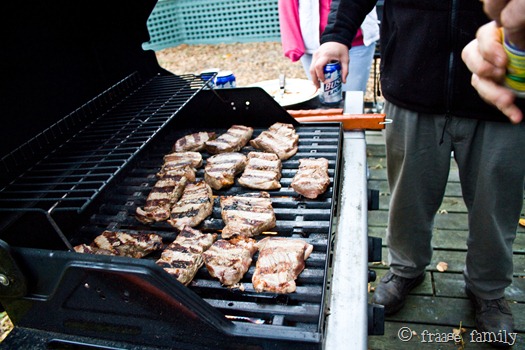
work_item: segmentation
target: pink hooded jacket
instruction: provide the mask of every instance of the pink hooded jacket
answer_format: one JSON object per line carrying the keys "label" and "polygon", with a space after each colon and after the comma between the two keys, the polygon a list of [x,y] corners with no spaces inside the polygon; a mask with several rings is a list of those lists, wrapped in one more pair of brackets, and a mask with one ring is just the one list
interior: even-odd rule
{"label": "pink hooded jacket", "polygon": [[[298,61],[305,52],[305,47],[300,27],[299,12],[299,0],[279,0],[278,5],[279,18],[282,46],[284,55],[294,62]],[[327,24],[330,8],[331,0],[320,0],[319,8],[320,14],[320,34],[323,32]],[[361,29],[360,28],[351,46],[363,45],[363,42]]]}

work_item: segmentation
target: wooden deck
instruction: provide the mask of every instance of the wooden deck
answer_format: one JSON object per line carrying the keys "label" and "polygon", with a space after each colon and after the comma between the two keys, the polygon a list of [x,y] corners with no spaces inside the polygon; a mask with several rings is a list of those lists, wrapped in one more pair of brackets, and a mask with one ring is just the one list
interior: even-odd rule
{"label": "wooden deck", "polygon": [[[436,217],[433,242],[434,250],[432,262],[427,270],[427,277],[423,284],[412,291],[404,308],[395,315],[385,319],[385,334],[381,336],[368,336],[368,349],[462,349],[454,341],[440,342],[430,342],[428,333],[439,334],[441,340],[461,324],[467,330],[463,335],[463,349],[491,349],[488,343],[472,342],[472,331],[474,327],[474,317],[471,305],[464,292],[464,283],[462,273],[465,261],[467,230],[467,214],[461,193],[456,164],[452,163],[444,201]],[[380,190],[380,210],[368,211],[368,227],[370,236],[381,237],[383,241],[382,263],[369,264],[377,273],[377,280],[371,284],[372,288],[387,271],[387,256],[385,237],[390,196],[386,176],[385,148],[381,132],[367,132],[367,156],[370,173],[368,188]],[[525,228],[520,226],[514,246],[514,282],[507,290],[506,295],[514,315],[517,339],[513,349],[525,349]],[[448,270],[440,273],[435,266],[442,261],[448,263]],[[402,341],[398,335],[408,335],[411,331],[413,335],[409,341]]]}

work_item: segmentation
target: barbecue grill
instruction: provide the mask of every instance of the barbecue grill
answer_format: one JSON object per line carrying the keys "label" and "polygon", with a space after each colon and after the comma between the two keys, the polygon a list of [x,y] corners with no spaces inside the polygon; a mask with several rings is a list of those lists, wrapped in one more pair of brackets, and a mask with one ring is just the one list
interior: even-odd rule
{"label": "barbecue grill", "polygon": [[[2,131],[0,194],[0,302],[16,326],[0,348],[11,349],[142,349],[159,348],[182,349],[209,348],[220,349],[321,348],[325,340],[330,291],[332,283],[334,230],[340,207],[340,187],[344,133],[339,123],[298,123],[261,88],[207,89],[208,81],[197,75],[174,75],[159,67],[152,52],[142,50],[140,45],[148,39],[146,20],[155,4],[155,0],[129,1],[120,0],[104,1],[74,1],[32,2],[22,9],[11,3],[7,12],[18,30],[9,32],[6,82],[10,84],[4,108],[6,124]],[[298,154],[283,163],[281,189],[270,193],[278,224],[271,234],[304,239],[315,248],[297,282],[297,291],[290,294],[256,293],[250,283],[254,270],[253,265],[243,279],[243,289],[226,289],[202,267],[188,287],[184,286],[154,263],[158,255],[140,259],[74,253],[72,246],[89,243],[104,230],[118,230],[130,233],[153,232],[159,234],[167,244],[175,239],[177,231],[164,222],[146,225],[134,219],[135,209],[143,204],[154,183],[163,158],[179,137],[198,131],[224,132],[233,124],[249,125],[258,134],[277,121],[294,124],[300,138]],[[328,158],[331,184],[327,192],[314,201],[300,197],[289,187],[300,158],[313,156]],[[217,232],[223,227],[217,196],[253,192],[234,184],[230,189],[217,191],[213,214],[197,228],[206,232]],[[204,177],[201,168],[196,177]]]}

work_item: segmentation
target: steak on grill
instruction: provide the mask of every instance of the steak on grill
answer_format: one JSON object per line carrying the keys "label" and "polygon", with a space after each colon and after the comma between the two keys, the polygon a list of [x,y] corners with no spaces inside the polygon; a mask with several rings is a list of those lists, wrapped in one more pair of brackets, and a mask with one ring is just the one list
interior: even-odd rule
{"label": "steak on grill", "polygon": [[281,188],[280,180],[281,176],[282,165],[281,161],[276,154],[272,153],[258,152],[250,152],[248,155],[248,161],[245,169],[238,181],[240,185],[248,188],[264,190],[272,190]]}
{"label": "steak on grill", "polygon": [[171,164],[175,166],[178,165],[184,165],[188,164],[195,168],[199,168],[202,164],[202,156],[200,152],[186,151],[188,152],[177,152],[166,154],[164,157],[164,162],[166,167],[166,164]]}
{"label": "steak on grill", "polygon": [[253,133],[253,128],[241,125],[233,125],[228,129],[226,133],[220,135],[217,139],[208,141],[205,144],[205,148],[207,152],[211,154],[215,154],[227,152],[234,152],[238,151],[247,144],[251,137]]}
{"label": "steak on grill", "polygon": [[292,181],[290,186],[298,193],[307,198],[314,199],[326,191],[330,183],[330,178],[328,172],[328,160],[325,158],[304,158],[299,160],[299,168]]}
{"label": "steak on grill", "polygon": [[246,157],[244,154],[236,152],[231,152],[227,153],[222,153],[209,157],[207,160],[204,172],[204,179],[213,189],[218,190],[224,187],[230,186],[234,184],[234,180],[236,175],[243,171],[246,165]]}
{"label": "steak on grill", "polygon": [[262,150],[262,151],[274,153],[278,155],[279,159],[285,160],[291,157],[297,153],[299,136],[296,134],[295,129],[292,124],[283,123],[277,122],[271,126],[268,130],[264,131],[254,139],[249,142],[254,148]]}
{"label": "steak on grill", "polygon": [[257,193],[250,193],[231,196],[224,196],[220,198],[221,215],[225,225],[222,231],[222,238],[226,239],[236,235],[246,237],[250,237],[258,235],[262,232],[275,227],[276,223],[276,219],[269,194],[266,192],[261,192]]}
{"label": "steak on grill", "polygon": [[154,251],[160,250],[163,246],[162,237],[156,234],[151,233],[131,234],[125,232],[105,230],[101,235],[96,237],[90,246],[82,245],[74,247],[74,250],[81,253],[85,253],[122,256],[136,258],[141,258]]}
{"label": "steak on grill", "polygon": [[181,231],[185,225],[192,227],[194,227],[201,223],[204,219],[212,213],[213,205],[212,189],[203,181],[197,181],[199,182],[187,184],[182,195],[178,202],[173,205],[171,211],[168,223]]}
{"label": "steak on grill", "polygon": [[196,177],[196,169],[202,165],[202,155],[198,152],[184,152],[182,153],[172,153],[164,156],[164,163],[161,169],[157,174],[158,178],[162,178],[166,176],[176,176],[174,175],[184,176],[191,182],[195,181]]}
{"label": "steak on grill", "polygon": [[294,239],[278,237],[267,237],[257,243],[259,254],[254,274],[251,281],[256,292],[291,293],[296,290],[296,279],[303,270],[305,266],[305,261],[309,256],[313,250],[313,246],[299,239]]}
{"label": "steak on grill", "polygon": [[177,280],[185,285],[191,282],[198,270],[203,264],[203,260],[202,253],[208,249],[217,238],[217,234],[202,233],[201,231],[185,226],[174,241],[162,252],[161,256],[155,263],[165,269],[165,271],[174,276]]}
{"label": "steak on grill", "polygon": [[235,237],[229,240],[222,239],[217,241],[206,251],[202,255],[207,268],[211,276],[217,278],[224,286],[233,286],[239,282],[248,270],[251,264],[253,256],[257,250],[256,242],[253,238]]}
{"label": "steak on grill", "polygon": [[185,176],[175,175],[166,175],[157,181],[150,192],[143,208],[137,207],[135,216],[140,222],[149,223],[167,220],[170,216],[170,212],[171,206],[177,202],[181,196],[184,189],[188,181]]}
{"label": "steak on grill", "polygon": [[204,149],[205,142],[215,139],[216,135],[215,132],[197,132],[192,134],[186,135],[176,141],[173,147],[172,151],[175,152],[198,151],[200,151]]}

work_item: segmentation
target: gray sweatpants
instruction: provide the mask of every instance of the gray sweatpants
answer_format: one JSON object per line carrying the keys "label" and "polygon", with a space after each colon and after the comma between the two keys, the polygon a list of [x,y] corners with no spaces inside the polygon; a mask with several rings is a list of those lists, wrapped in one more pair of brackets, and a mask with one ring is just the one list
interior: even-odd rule
{"label": "gray sweatpants", "polygon": [[391,193],[390,212],[387,233],[390,268],[394,273],[407,278],[412,278],[421,274],[430,263],[432,255],[431,242],[434,218],[443,198],[448,177],[452,150],[458,166],[463,196],[468,210],[469,233],[467,242],[466,267],[464,273],[466,284],[478,296],[485,299],[502,298],[505,289],[512,281],[513,268],[512,247],[523,202],[523,193],[525,177],[525,123],[515,125],[453,117],[446,121],[445,115],[416,113],[386,102],[385,113],[394,123],[387,125],[386,135],[388,177]]}

